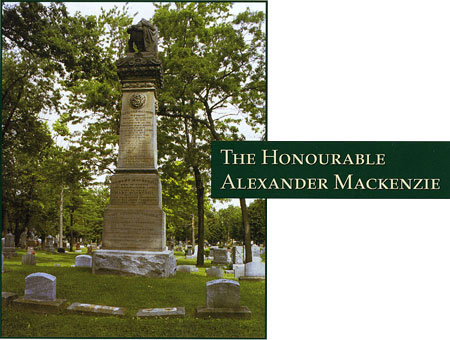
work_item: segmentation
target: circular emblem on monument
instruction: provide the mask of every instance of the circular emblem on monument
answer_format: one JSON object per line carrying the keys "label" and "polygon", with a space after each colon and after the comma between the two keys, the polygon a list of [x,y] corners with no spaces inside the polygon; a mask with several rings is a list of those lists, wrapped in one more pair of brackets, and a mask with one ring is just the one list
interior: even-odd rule
{"label": "circular emblem on monument", "polygon": [[133,108],[138,109],[142,108],[146,102],[146,96],[143,94],[133,94],[130,99],[130,104]]}

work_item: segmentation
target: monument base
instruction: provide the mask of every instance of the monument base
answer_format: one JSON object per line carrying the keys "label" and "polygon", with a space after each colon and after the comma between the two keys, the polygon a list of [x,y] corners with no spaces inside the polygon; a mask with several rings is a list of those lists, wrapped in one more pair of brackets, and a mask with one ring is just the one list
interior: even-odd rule
{"label": "monument base", "polygon": [[101,249],[103,250],[97,250],[93,253],[92,268],[92,273],[97,274],[103,273],[110,274],[144,276],[152,278],[165,278],[173,276],[176,274],[176,258],[172,252],[168,251],[155,252],[153,251],[134,251]]}
{"label": "monument base", "polygon": [[195,315],[196,317],[209,318],[209,317],[214,318],[232,318],[247,319],[251,319],[251,312],[248,307],[244,306],[239,307],[231,308],[220,308],[198,307],[196,308]]}

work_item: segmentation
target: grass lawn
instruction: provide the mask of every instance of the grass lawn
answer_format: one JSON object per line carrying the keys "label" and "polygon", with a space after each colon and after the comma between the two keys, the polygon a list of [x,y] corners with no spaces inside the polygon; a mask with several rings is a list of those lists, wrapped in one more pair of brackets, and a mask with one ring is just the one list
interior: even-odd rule
{"label": "grass lawn", "polygon": [[[41,251],[37,252],[37,266],[26,266],[21,264],[21,257],[25,251],[17,250],[18,256],[10,259],[5,259],[4,266],[5,271],[2,275],[2,291],[14,292],[20,296],[24,296],[24,282],[27,275],[36,272],[45,272],[57,277],[57,298],[67,299],[67,306],[75,302],[107,305],[127,308],[125,317],[75,315],[64,312],[60,314],[39,314],[17,311],[12,307],[2,307],[2,337],[80,337],[91,338],[96,337],[167,338],[264,338],[266,325],[265,318],[265,281],[253,282],[241,281],[241,305],[249,307],[252,313],[252,320],[216,319],[199,319],[194,316],[195,307],[206,305],[206,282],[213,279],[206,277],[205,268],[199,268],[199,273],[179,273],[174,277],[166,279],[156,279],[109,275],[92,275],[90,268],[79,268],[71,267],[80,253],[49,253]],[[186,315],[184,319],[172,319],[168,318],[148,319],[135,317],[138,309],[153,307],[185,307]],[[179,258],[176,264],[195,264],[195,260],[187,260]],[[225,273],[224,278],[233,280],[233,275]],[[54,263],[59,263],[61,267],[55,267]],[[211,266],[208,260],[205,267]]]}

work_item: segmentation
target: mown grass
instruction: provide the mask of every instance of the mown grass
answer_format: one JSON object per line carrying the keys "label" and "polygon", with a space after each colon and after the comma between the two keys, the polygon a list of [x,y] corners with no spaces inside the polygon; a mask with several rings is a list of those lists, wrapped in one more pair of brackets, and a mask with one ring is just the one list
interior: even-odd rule
{"label": "mown grass", "polygon": [[[125,317],[76,315],[65,313],[48,315],[17,311],[12,307],[2,307],[2,337],[82,337],[91,338],[95,337],[168,338],[212,338],[216,337],[227,338],[265,338],[265,281],[255,282],[241,281],[241,305],[248,306],[252,313],[252,320],[214,319],[199,319],[194,316],[195,307],[206,305],[206,282],[213,279],[206,276],[205,269],[211,265],[209,261],[196,273],[179,273],[174,277],[166,279],[151,279],[147,278],[109,275],[93,275],[89,269],[72,267],[75,257],[81,253],[69,253],[61,254],[37,252],[37,266],[25,266],[21,264],[21,256],[25,253],[18,250],[18,257],[5,260],[5,272],[2,276],[2,291],[16,292],[21,297],[24,292],[24,278],[34,272],[44,272],[54,275],[57,279],[57,298],[67,299],[68,305],[77,302],[125,307],[126,313]],[[168,318],[146,319],[134,317],[140,308],[161,307],[179,307],[184,306],[187,314],[184,319],[172,319]],[[195,264],[195,260],[179,258],[177,264]],[[224,278],[233,279],[233,275],[226,273]],[[59,263],[62,267],[55,267],[54,263]]]}

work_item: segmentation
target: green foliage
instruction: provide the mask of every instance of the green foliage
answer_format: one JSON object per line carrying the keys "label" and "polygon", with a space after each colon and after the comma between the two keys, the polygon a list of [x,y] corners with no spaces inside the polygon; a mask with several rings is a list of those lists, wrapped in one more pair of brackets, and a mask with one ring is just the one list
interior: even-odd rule
{"label": "green foliage", "polygon": [[267,224],[266,217],[266,199],[257,199],[251,203],[248,208],[249,221],[251,229],[251,239],[255,241],[258,244],[265,244],[266,240],[266,228]]}

